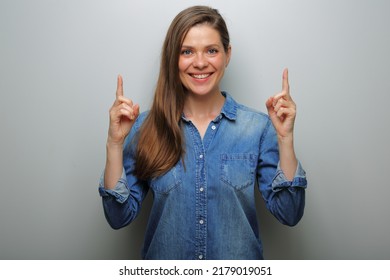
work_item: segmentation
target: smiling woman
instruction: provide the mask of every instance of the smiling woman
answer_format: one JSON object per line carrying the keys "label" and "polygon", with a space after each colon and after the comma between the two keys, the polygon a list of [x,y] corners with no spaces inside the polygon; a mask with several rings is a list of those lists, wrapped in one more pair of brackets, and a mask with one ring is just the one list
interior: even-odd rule
{"label": "smiling woman", "polygon": [[290,95],[287,69],[283,72],[281,92],[267,100],[268,116],[238,103],[226,92],[220,90],[220,84],[231,56],[231,48],[226,24],[217,10],[203,6],[193,6],[179,13],[173,21],[166,36],[162,51],[160,73],[151,109],[140,114],[138,105],[124,95],[122,78],[118,77],[116,99],[110,111],[110,123],[107,150],[106,168],[99,187],[107,220],[114,229],[124,227],[135,219],[149,190],[153,193],[153,203],[146,232],[142,255],[143,259],[263,259],[263,247],[259,235],[253,190],[257,185],[268,209],[281,223],[292,226],[298,223],[304,212],[306,180],[305,173],[295,155],[293,141],[293,130],[295,118],[295,104]]}
{"label": "smiling woman", "polygon": [[179,60],[179,71],[182,84],[186,90],[187,96],[183,111],[185,116],[193,122],[197,128],[202,138],[204,135],[208,125],[220,112],[225,99],[220,93],[220,83],[230,59],[231,51],[230,44],[226,47],[223,45],[218,31],[206,23],[197,25],[191,28],[184,39],[181,54]]}
{"label": "smiling woman", "polygon": [[203,24],[192,27],[184,39],[181,54],[179,60],[179,72],[182,83],[189,93],[197,95],[211,95],[220,93],[219,85],[229,61],[231,48],[228,45],[227,52],[222,44],[218,31],[206,24]]}

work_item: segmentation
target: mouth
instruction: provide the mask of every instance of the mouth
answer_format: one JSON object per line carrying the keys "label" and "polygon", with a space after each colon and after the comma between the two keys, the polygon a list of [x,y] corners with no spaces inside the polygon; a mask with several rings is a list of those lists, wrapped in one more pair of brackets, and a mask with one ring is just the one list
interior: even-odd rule
{"label": "mouth", "polygon": [[203,73],[201,74],[190,74],[190,76],[196,79],[203,80],[201,79],[206,79],[212,75],[212,73]]}

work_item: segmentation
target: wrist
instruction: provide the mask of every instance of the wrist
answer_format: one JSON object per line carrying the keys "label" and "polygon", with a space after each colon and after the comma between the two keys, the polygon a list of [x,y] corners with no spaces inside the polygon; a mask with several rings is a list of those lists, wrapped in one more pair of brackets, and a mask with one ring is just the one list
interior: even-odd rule
{"label": "wrist", "polygon": [[280,159],[284,159],[284,160],[288,159],[288,161],[295,160],[296,160],[293,135],[292,134],[288,136],[279,136],[278,134],[278,145],[279,149]]}
{"label": "wrist", "polygon": [[277,135],[278,143],[284,145],[293,145],[294,140],[293,133],[289,133],[291,134],[283,135],[279,135],[279,134]]}
{"label": "wrist", "polygon": [[295,175],[296,170],[298,163],[295,153],[293,139],[292,134],[291,136],[279,137],[278,135],[279,156],[280,166],[284,173],[286,177],[289,181],[292,181]]}
{"label": "wrist", "polygon": [[123,143],[119,142],[115,142],[108,140],[107,139],[106,146],[107,151],[121,151],[122,153],[123,147]]}

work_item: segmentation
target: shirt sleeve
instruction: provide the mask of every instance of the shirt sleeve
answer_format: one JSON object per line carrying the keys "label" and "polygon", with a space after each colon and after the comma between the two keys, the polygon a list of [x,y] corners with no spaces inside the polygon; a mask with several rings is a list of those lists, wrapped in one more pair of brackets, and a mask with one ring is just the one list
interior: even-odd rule
{"label": "shirt sleeve", "polygon": [[272,182],[272,191],[276,192],[281,191],[285,188],[291,187],[295,187],[306,188],[307,184],[306,173],[301,164],[299,160],[298,163],[296,171],[294,177],[292,181],[289,181],[286,177],[283,171],[280,167],[280,162],[278,162],[276,173],[276,174]]}
{"label": "shirt sleeve", "polygon": [[118,181],[114,188],[115,189],[106,189],[104,186],[104,172],[102,173],[99,184],[99,193],[100,195],[103,199],[112,197],[113,198],[119,203],[123,204],[128,198],[130,193],[129,189],[128,189],[126,177],[125,172],[125,170],[123,169],[121,177]]}
{"label": "shirt sleeve", "polygon": [[107,221],[113,229],[117,229],[121,228],[129,224],[137,217],[141,209],[142,203],[148,192],[148,186],[145,181],[140,180],[134,175],[135,163],[135,155],[136,145],[135,136],[140,126],[140,120],[143,116],[140,115],[133,126],[131,131],[125,141],[123,151],[123,167],[122,174],[120,178],[113,189],[106,189],[104,186],[104,171],[100,178],[98,190],[101,197],[105,216]]}
{"label": "shirt sleeve", "polygon": [[257,173],[259,189],[266,204],[267,209],[283,224],[293,226],[297,224],[303,216],[305,204],[305,191],[307,184],[306,174],[299,160],[293,181],[289,181],[281,169],[279,162],[279,152],[276,132],[270,120],[269,121],[265,129],[261,140],[260,147],[258,169]]}

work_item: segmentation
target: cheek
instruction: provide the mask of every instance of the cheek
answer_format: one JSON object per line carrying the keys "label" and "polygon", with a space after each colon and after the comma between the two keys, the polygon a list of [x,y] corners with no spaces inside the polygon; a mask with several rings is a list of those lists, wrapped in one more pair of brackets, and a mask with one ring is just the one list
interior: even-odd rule
{"label": "cheek", "polygon": [[186,59],[179,59],[178,67],[180,72],[183,72],[187,69],[190,64],[190,62]]}
{"label": "cheek", "polygon": [[186,76],[185,71],[187,67],[186,67],[185,63],[181,60],[180,59],[178,64],[179,72],[179,77],[182,83],[185,84],[186,82]]}
{"label": "cheek", "polygon": [[220,70],[221,70],[225,69],[226,65],[226,59],[221,57],[217,58],[212,61],[212,63],[214,66],[216,68]]}

